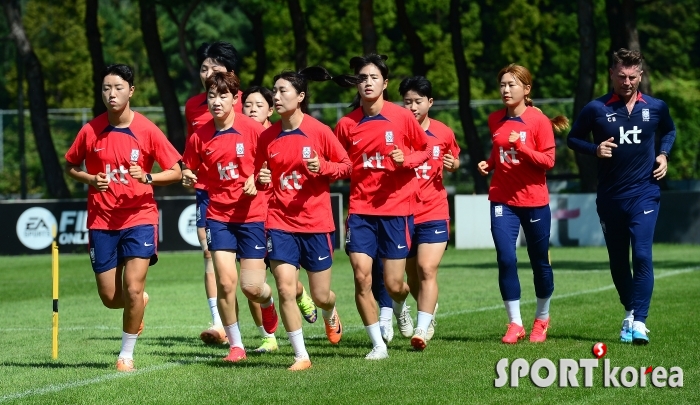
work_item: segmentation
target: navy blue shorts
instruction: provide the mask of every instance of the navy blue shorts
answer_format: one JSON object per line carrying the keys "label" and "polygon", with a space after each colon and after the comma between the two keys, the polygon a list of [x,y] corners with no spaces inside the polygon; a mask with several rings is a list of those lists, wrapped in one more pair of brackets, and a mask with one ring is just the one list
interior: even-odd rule
{"label": "navy blue shorts", "polygon": [[208,219],[206,230],[207,243],[210,251],[225,250],[235,251],[238,257],[244,259],[263,259],[266,255],[265,235],[264,222],[238,223],[227,223],[215,220]]}
{"label": "navy blue shorts", "polygon": [[140,225],[120,230],[89,230],[89,252],[94,273],[102,273],[118,266],[124,263],[125,258],[131,257],[142,258],[149,258],[151,267],[157,262],[157,244],[158,238],[157,225]]}
{"label": "navy blue shorts", "polygon": [[333,259],[333,248],[334,232],[326,233],[293,233],[275,229],[268,230],[267,245],[268,256],[270,260],[274,260],[284,262],[292,265],[298,268],[302,267],[308,271],[321,271],[329,269],[332,265]]}
{"label": "navy blue shorts", "polygon": [[359,214],[349,214],[346,223],[346,243],[345,247],[347,253],[364,253],[373,258],[394,259],[403,259],[407,257],[411,247],[411,242],[414,229],[413,216],[378,216]]}
{"label": "navy blue shorts", "polygon": [[408,257],[415,257],[417,254],[418,244],[438,243],[449,242],[449,220],[436,220],[434,221],[429,221],[415,225],[412,241],[412,245]]}
{"label": "navy blue shorts", "polygon": [[195,193],[196,199],[196,226],[199,228],[205,228],[207,224],[206,221],[206,215],[207,209],[209,205],[209,199],[208,190],[196,189]]}

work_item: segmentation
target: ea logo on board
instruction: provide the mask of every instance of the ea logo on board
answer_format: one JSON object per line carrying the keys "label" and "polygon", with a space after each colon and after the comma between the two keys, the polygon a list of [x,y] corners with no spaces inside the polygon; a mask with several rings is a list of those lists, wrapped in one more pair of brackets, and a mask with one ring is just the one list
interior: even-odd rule
{"label": "ea logo on board", "polygon": [[50,246],[53,240],[52,233],[52,229],[57,226],[57,222],[53,214],[45,208],[41,207],[32,207],[23,212],[18,219],[16,226],[16,231],[19,241],[28,248],[34,250],[41,250]]}
{"label": "ea logo on board", "polygon": [[180,234],[184,241],[193,246],[200,246],[199,241],[197,234],[196,217],[196,204],[191,204],[183,210],[179,218],[178,227]]}

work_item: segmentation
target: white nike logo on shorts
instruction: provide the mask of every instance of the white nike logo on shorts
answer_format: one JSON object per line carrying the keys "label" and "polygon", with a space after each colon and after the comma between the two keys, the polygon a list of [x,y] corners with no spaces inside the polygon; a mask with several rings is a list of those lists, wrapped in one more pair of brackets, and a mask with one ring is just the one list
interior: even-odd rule
{"label": "white nike logo on shorts", "polygon": [[530,222],[533,223],[537,222],[541,220],[541,218],[539,219],[535,219],[537,220],[530,219]]}
{"label": "white nike logo on shorts", "polygon": [[328,258],[330,256],[320,257],[319,255],[318,260],[324,260]]}
{"label": "white nike logo on shorts", "polygon": [[257,250],[265,249],[265,247],[261,247],[256,244],[255,247],[256,251]]}
{"label": "white nike logo on shorts", "polygon": [[647,211],[645,209],[644,213],[645,215],[650,213],[654,211],[655,210],[651,210]]}
{"label": "white nike logo on shorts", "polygon": [[435,230],[435,234],[439,234],[447,232],[445,231],[441,231]]}
{"label": "white nike logo on shorts", "polygon": [[144,241],[144,246],[147,247],[153,246],[152,242],[151,244],[149,244],[145,242]]}
{"label": "white nike logo on shorts", "polygon": [[407,247],[405,246],[403,246],[399,244],[398,246],[397,244],[397,248],[402,249]]}

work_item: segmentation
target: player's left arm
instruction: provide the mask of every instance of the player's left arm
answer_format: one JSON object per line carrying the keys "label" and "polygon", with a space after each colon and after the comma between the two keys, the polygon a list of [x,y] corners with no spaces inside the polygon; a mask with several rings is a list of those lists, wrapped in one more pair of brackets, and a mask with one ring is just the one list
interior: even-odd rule
{"label": "player's left arm", "polygon": [[[150,150],[145,152],[153,155],[155,159],[163,170],[159,173],[149,173],[152,180],[150,185],[157,186],[164,186],[181,181],[182,175],[180,164],[181,156],[168,140],[162,132],[157,128],[150,133],[150,140],[149,144]],[[129,171],[133,178],[144,184],[148,183],[148,177],[138,165],[134,165],[139,169],[132,172],[133,165],[132,165]]]}
{"label": "player's left arm", "polygon": [[555,145],[554,134],[549,120],[546,118],[539,120],[532,133],[534,138],[535,148],[530,148],[526,143],[522,142],[518,133],[512,132],[509,137],[509,141],[514,147],[519,154],[525,158],[524,160],[532,163],[539,168],[546,170],[550,170],[554,167],[555,159]]}
{"label": "player's left arm", "polygon": [[447,152],[443,156],[443,166],[447,171],[452,172],[456,172],[460,165],[459,157],[460,149],[456,141],[456,137],[451,129],[449,132],[450,137],[450,141]]}
{"label": "player's left arm", "polygon": [[317,156],[318,162],[318,173],[328,177],[332,182],[344,178],[349,178],[352,169],[352,165],[347,152],[333,132],[328,127],[324,127],[321,133],[321,145],[322,149],[319,155],[316,150],[312,152]]}
{"label": "player's left arm", "polygon": [[[406,132],[409,145],[412,150],[410,154],[403,156],[403,162],[398,164],[406,168],[413,169],[419,166],[430,158],[431,151],[428,148],[428,140],[427,135],[415,118],[411,117],[405,121],[407,121],[407,125]],[[400,149],[396,149],[396,151],[401,151]]]}
{"label": "player's left arm", "polygon": [[668,165],[668,158],[676,136],[676,132],[675,125],[670,115],[668,107],[664,102],[661,102],[661,107],[659,113],[659,123],[655,132],[660,136],[660,149],[658,154],[655,159],[657,166],[653,173],[654,178],[658,180],[666,176]]}

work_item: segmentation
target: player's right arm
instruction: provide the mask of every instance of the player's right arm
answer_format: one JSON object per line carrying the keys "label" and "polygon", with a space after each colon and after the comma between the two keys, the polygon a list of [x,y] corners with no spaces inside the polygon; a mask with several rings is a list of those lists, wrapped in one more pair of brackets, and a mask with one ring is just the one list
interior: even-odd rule
{"label": "player's right arm", "polygon": [[65,157],[66,161],[65,171],[73,179],[82,183],[87,184],[95,188],[100,192],[108,190],[109,181],[107,175],[103,171],[93,175],[82,169],[82,162],[85,160],[87,148],[87,132],[83,129],[78,134],[70,149],[66,153]]}
{"label": "player's right arm", "polygon": [[571,149],[579,153],[596,156],[597,154],[598,145],[588,141],[591,132],[595,121],[595,108],[592,103],[588,103],[581,111],[578,117],[574,123],[570,132],[567,138],[567,146]]}
{"label": "player's right arm", "polygon": [[185,149],[182,160],[184,166],[182,170],[182,182],[183,186],[190,188],[198,181],[196,173],[202,162],[200,154],[199,146],[201,142],[195,131],[187,140]]}

